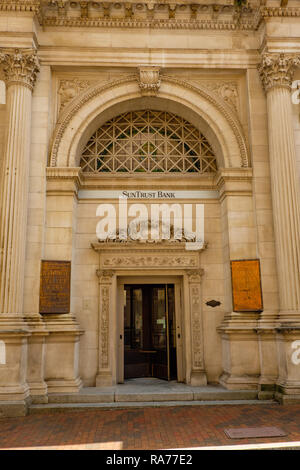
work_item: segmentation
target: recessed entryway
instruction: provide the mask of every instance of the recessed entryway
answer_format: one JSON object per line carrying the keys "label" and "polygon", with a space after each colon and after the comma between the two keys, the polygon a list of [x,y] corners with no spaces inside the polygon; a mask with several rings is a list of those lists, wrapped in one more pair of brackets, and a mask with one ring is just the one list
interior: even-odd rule
{"label": "recessed entryway", "polygon": [[124,285],[124,379],[142,377],[154,377],[168,380],[177,379],[176,342],[175,303],[174,284],[161,284],[157,285],[145,284],[138,285]]}

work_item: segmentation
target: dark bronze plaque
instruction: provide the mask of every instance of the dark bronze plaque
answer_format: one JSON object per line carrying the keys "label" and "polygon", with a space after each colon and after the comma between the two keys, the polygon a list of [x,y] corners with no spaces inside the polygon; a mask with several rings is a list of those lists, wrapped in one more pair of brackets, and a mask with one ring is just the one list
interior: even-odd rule
{"label": "dark bronze plaque", "polygon": [[263,308],[261,285],[260,267],[260,263],[258,259],[254,260],[241,260],[231,261],[232,286],[233,300],[233,310],[236,312],[243,312],[252,311],[261,312]]}
{"label": "dark bronze plaque", "polygon": [[43,260],[41,267],[40,296],[40,313],[51,313],[56,314],[69,313],[70,309],[70,288],[71,266],[71,261],[53,261]]}

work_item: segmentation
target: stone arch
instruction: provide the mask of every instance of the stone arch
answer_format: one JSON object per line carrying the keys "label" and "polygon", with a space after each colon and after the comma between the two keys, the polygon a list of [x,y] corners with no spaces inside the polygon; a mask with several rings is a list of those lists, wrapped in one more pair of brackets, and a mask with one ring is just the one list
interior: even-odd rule
{"label": "stone arch", "polygon": [[107,120],[126,110],[142,109],[143,106],[154,107],[155,109],[168,110],[182,116],[196,126],[206,137],[210,142],[216,154],[219,167],[249,167],[248,153],[245,136],[238,118],[229,106],[211,92],[203,87],[193,85],[173,77],[163,76],[160,88],[156,96],[142,97],[135,74],[118,80],[104,85],[95,85],[89,88],[71,102],[63,111],[56,126],[53,136],[50,158],[50,166],[69,167],[79,166],[79,161],[82,148],[95,130]]}

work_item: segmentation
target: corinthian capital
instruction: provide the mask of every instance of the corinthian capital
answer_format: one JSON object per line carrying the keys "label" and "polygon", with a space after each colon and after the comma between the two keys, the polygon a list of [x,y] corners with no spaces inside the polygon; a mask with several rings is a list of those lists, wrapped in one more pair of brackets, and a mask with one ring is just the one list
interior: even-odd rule
{"label": "corinthian capital", "polygon": [[277,54],[266,53],[262,56],[262,60],[258,67],[258,69],[262,83],[266,91],[273,87],[286,87],[290,88],[292,83],[294,70],[295,67],[300,65],[300,56],[284,54],[283,53]]}
{"label": "corinthian capital", "polygon": [[36,52],[30,51],[22,51],[17,49],[12,52],[8,52],[6,51],[2,53],[0,51],[0,63],[4,64],[3,70],[5,75],[5,79],[8,85],[13,84],[18,84],[29,87],[32,92],[34,87],[37,75],[40,69],[38,60]]}

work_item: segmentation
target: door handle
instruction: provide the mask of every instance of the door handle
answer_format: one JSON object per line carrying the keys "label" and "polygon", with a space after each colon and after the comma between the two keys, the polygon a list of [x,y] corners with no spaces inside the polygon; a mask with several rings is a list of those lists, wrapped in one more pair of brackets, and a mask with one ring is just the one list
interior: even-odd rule
{"label": "door handle", "polygon": [[120,340],[122,340],[122,334],[120,334]]}
{"label": "door handle", "polygon": [[178,339],[180,339],[180,333],[178,333]]}

